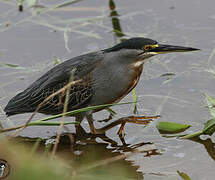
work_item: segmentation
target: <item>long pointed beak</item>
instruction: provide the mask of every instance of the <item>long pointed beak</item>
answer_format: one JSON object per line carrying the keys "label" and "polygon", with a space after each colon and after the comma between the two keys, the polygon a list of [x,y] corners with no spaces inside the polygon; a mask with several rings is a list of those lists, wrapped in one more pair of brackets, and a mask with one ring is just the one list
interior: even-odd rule
{"label": "long pointed beak", "polygon": [[158,45],[157,47],[150,50],[150,52],[153,52],[157,54],[167,53],[176,52],[181,52],[196,51],[201,49],[198,49],[190,47],[175,46],[171,45],[159,44]]}

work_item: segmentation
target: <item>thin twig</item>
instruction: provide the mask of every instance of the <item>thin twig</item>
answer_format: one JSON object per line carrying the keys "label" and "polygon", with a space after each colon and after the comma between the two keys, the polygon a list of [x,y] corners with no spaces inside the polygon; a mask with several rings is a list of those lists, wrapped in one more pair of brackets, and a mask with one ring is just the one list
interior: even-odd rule
{"label": "thin twig", "polygon": [[62,88],[57,91],[49,96],[42,102],[38,105],[36,109],[25,124],[21,127],[16,132],[11,135],[14,136],[15,136],[25,128],[27,127],[27,126],[39,110],[40,108],[52,98],[61,93],[65,92],[66,90],[67,89],[73,85],[76,85],[74,84],[82,82],[82,78],[81,80],[78,80],[70,82]]}
{"label": "thin twig", "polygon": [[[40,121],[34,121],[29,123],[27,126],[58,126],[61,124],[58,122],[45,122],[38,120]],[[23,128],[23,125],[19,126],[18,126],[10,128],[2,129],[0,127],[0,133],[3,133],[15,130],[22,128]],[[73,124],[79,124],[79,122],[64,122],[64,125]]]}
{"label": "thin twig", "polygon": [[[126,103],[111,104],[107,104],[94,106],[90,106],[83,108],[82,108],[75,110],[70,111],[65,113],[66,116],[70,116],[78,113],[85,112],[91,110],[107,108],[107,107],[119,105],[131,104],[134,102],[124,102]],[[29,126],[36,125],[40,125],[42,122],[44,126],[45,124],[44,120],[45,121],[46,121],[58,118],[63,116],[63,113],[59,113],[61,114],[54,115],[49,117],[43,118],[39,120],[32,122],[30,122],[26,125]],[[23,125],[19,126],[18,126],[10,128],[4,129],[0,129],[0,133],[6,132],[22,128],[25,126]],[[66,122],[65,125],[68,124],[78,124],[78,122]]]}
{"label": "thin twig", "polygon": [[[66,96],[64,104],[63,113],[63,114],[62,118],[61,123],[58,129],[58,133],[56,139],[53,149],[51,156],[54,156],[56,152],[60,139],[60,137],[62,133],[64,125],[64,123],[65,115],[68,109],[68,106],[70,95],[71,84],[69,82],[69,85],[66,92]],[[72,82],[73,82],[74,76],[76,70],[75,67],[72,71],[72,73],[70,78],[70,82]]]}

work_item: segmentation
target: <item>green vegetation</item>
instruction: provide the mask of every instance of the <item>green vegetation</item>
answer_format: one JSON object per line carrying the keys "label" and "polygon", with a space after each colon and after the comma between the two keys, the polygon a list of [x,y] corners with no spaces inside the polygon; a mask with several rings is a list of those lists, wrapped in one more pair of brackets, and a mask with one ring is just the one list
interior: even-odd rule
{"label": "green vegetation", "polygon": [[175,133],[182,132],[189,128],[191,126],[189,125],[176,123],[170,122],[158,122],[157,129],[162,133]]}
{"label": "green vegetation", "polygon": [[[54,180],[60,179],[64,180],[71,179],[93,179],[91,180],[102,179],[124,180],[142,179],[142,174],[138,175],[137,171],[139,167],[134,168],[134,164],[130,163],[129,157],[140,152],[139,157],[147,156],[147,160],[152,156],[162,154],[155,151],[145,149],[139,144],[128,144],[124,141],[118,144],[111,139],[106,145],[104,142],[107,137],[95,136],[89,138],[88,134],[86,133],[80,144],[72,144],[72,139],[74,134],[70,134],[70,140],[63,144],[63,136],[60,130],[57,135],[61,138],[58,144],[56,136],[52,139],[46,140],[39,138],[20,138],[22,139],[12,137],[8,140],[5,136],[6,132],[21,129],[28,126],[65,126],[78,123],[72,121],[64,122],[64,120],[58,121],[49,121],[64,116],[71,116],[78,113],[99,108],[106,108],[110,113],[110,118],[117,113],[110,108],[110,106],[120,105],[134,103],[134,114],[137,114],[137,107],[138,97],[134,89],[132,92],[133,102],[116,104],[109,104],[84,108],[73,111],[66,111],[57,115],[31,121],[33,117],[25,125],[4,129],[0,127],[1,136],[0,143],[0,158],[7,159],[12,169],[9,179],[16,180],[31,179],[35,180],[39,179]],[[157,15],[151,10],[142,12],[138,16],[143,22],[144,26],[152,20],[153,25],[151,29],[147,27],[144,32],[137,32],[142,30],[136,29],[135,24],[135,12],[126,14],[124,9],[117,8],[113,0],[109,0],[109,6],[110,14],[101,8],[94,9],[96,16],[78,17],[62,17],[63,12],[75,10],[70,5],[82,1],[77,0],[60,1],[54,5],[51,1],[44,5],[42,1],[32,0],[2,0],[2,2],[11,6],[13,11],[17,15],[16,20],[9,18],[0,23],[0,32],[8,31],[10,33],[19,25],[24,25],[29,24],[39,26],[60,34],[62,40],[64,40],[64,46],[68,53],[72,53],[70,33],[81,37],[94,38],[100,40],[104,38],[97,30],[106,32],[112,35],[117,39],[121,41],[127,38],[127,36],[141,36],[148,35],[156,37],[161,40],[168,41],[172,36],[163,37],[164,30],[156,36],[155,31],[162,22],[162,16],[157,19],[153,19]],[[214,150],[214,139],[209,138],[205,140],[200,139],[200,135],[205,135],[212,136],[215,131],[215,98],[205,94],[207,102],[207,107],[211,115],[211,119],[206,122],[203,128],[193,133],[182,133],[192,126],[191,125],[171,122],[158,122],[157,127],[160,133],[165,137],[178,137],[191,140],[198,138],[199,143],[205,148],[211,158],[215,161]],[[161,65],[159,68],[164,68],[166,72],[160,76],[167,79],[161,85],[169,84],[186,73],[189,74],[191,70],[174,73],[177,68],[172,69],[168,67],[168,62],[163,63],[162,57],[158,57],[153,63]],[[185,169],[178,171],[176,170],[168,174],[168,169],[164,173],[156,174],[156,166],[154,174],[153,168],[143,175],[150,176],[162,179],[176,179],[180,178],[186,180],[191,180]],[[23,67],[17,62],[8,64],[5,58],[0,64],[1,69],[9,69],[13,72],[14,69],[24,73],[34,71],[40,69],[43,65],[47,67],[47,64],[39,64],[40,67]],[[213,60],[215,52],[214,47],[206,63],[209,68],[202,71],[215,75],[213,64]],[[124,26],[129,18],[132,19],[132,28]],[[194,63],[191,68],[197,69],[197,65],[200,66],[198,70],[202,70],[203,64]],[[59,64],[61,60],[55,57],[51,66]],[[58,145],[58,150],[52,154],[54,144]],[[154,78],[156,73],[154,71],[146,75]],[[187,39],[187,44],[191,44],[187,33],[186,37],[180,39]],[[112,27],[105,21],[107,18],[111,21]],[[143,137],[144,141],[142,144],[146,144],[147,137]],[[135,149],[140,147],[143,148],[141,152]],[[94,139],[98,139],[103,143],[97,143]],[[124,22],[122,27],[120,23],[121,18]],[[174,100],[180,103],[180,99],[175,98]],[[12,12],[8,12],[3,16],[5,17]],[[160,166],[160,158],[156,163]],[[125,32],[125,30],[129,31],[129,28],[133,32]],[[0,99],[4,99],[4,95],[1,95]],[[97,150],[103,146],[105,147],[99,151]],[[184,121],[189,123],[189,118]],[[191,128],[196,128],[194,123]],[[55,13],[61,15],[55,17]],[[166,99],[170,97],[170,92]],[[129,137],[131,141],[134,137]],[[82,149],[79,147],[84,144]],[[26,12],[27,16],[23,16]],[[147,134],[143,132],[143,136]],[[79,138],[76,142],[80,142]],[[134,132],[133,136],[137,135]],[[108,158],[107,154],[111,155]],[[128,166],[124,167],[125,163]],[[0,55],[3,54],[1,50]],[[167,139],[161,138],[165,141]],[[171,166],[171,161],[169,167]]]}
{"label": "green vegetation", "polygon": [[[207,135],[211,136],[215,131],[215,98],[212,97],[207,94],[205,94],[208,106],[207,106],[211,115],[213,118],[209,120],[205,123],[204,128],[200,131],[188,134],[182,134],[170,136],[164,136],[167,137],[180,137],[184,139],[189,139],[197,137],[201,135]],[[174,133],[182,132],[184,131],[190,127],[191,127],[191,125],[174,123],[170,122],[159,122],[157,126],[158,130],[162,133],[167,133],[165,134]]]}

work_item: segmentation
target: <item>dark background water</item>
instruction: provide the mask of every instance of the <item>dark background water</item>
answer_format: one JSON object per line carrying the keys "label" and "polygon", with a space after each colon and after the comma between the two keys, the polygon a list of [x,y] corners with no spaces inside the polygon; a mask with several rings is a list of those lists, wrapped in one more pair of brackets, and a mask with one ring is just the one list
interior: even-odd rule
{"label": "dark background water", "polygon": [[[0,111],[4,108],[9,99],[24,89],[33,81],[55,65],[56,57],[62,61],[81,54],[109,47],[119,42],[121,37],[126,38],[137,36],[142,36],[154,39],[162,43],[200,48],[201,51],[193,53],[176,53],[152,57],[144,66],[144,70],[136,89],[138,101],[137,107],[139,115],[149,115],[162,114],[161,121],[167,121],[191,124],[190,132],[201,129],[210,116],[205,102],[204,91],[215,97],[214,75],[215,71],[215,40],[214,35],[215,23],[214,0],[192,0],[186,1],[166,0],[160,1],[154,0],[148,1],[132,0],[114,0],[118,17],[110,16],[111,12],[108,1],[100,0],[89,1],[83,0],[71,5],[56,9],[49,9],[38,15],[34,14],[37,10],[24,6],[24,12],[19,12],[16,4],[12,1],[1,1],[0,3],[0,64],[9,63],[18,67],[0,66]],[[132,162],[144,176],[145,179],[178,179],[177,170],[187,173],[194,180],[213,180],[215,175],[214,168],[215,151],[214,144],[214,137],[203,137],[201,141],[197,142],[186,140],[168,139],[161,136],[155,127],[156,121],[145,128],[140,125],[127,124],[125,141],[131,145],[144,142],[152,142],[154,147],[161,154],[147,157],[140,153],[125,159]],[[56,134],[57,128],[53,127],[28,127],[20,135],[31,137],[49,137]],[[1,118],[2,124],[6,127],[24,123],[28,118],[30,114],[17,115],[8,119],[2,113]],[[133,104],[113,107],[117,114],[114,120],[120,117],[133,115]],[[98,148],[102,140],[98,137],[92,151],[97,151],[107,157],[113,155],[108,142],[102,149]],[[114,128],[107,132],[107,136],[121,145],[121,141],[116,134],[118,129]],[[50,8],[62,1],[44,1],[38,3]],[[95,119],[102,119],[108,116],[108,112],[103,111],[95,114]],[[113,20],[115,27],[121,28],[122,33],[113,33]],[[124,102],[132,101],[132,93],[121,101]],[[105,123],[96,122],[96,127],[103,127]],[[89,131],[87,123],[83,122],[82,124],[86,131]],[[161,76],[166,73],[176,74],[171,76]],[[36,118],[44,117],[44,115],[38,114]],[[115,151],[123,153],[123,151],[115,148]],[[71,132],[73,132],[73,127],[69,125]],[[90,147],[86,145],[89,153]]]}

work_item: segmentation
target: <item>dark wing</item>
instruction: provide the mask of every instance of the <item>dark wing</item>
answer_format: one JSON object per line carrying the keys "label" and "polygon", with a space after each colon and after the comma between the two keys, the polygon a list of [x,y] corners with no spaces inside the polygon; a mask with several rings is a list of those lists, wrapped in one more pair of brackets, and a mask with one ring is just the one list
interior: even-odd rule
{"label": "dark wing", "polygon": [[[20,113],[31,112],[35,111],[38,105],[42,102],[49,96],[53,93],[57,91],[68,83],[74,69],[75,69],[75,73],[73,77],[75,81],[79,80],[83,80],[83,83],[78,83],[72,86],[70,92],[69,104],[68,105],[69,110],[80,108],[85,105],[92,96],[93,92],[91,86],[93,80],[90,78],[90,74],[97,66],[101,61],[103,57],[103,53],[97,52],[76,57],[66,61],[54,67],[33,83],[25,90],[12,98],[4,109],[7,115],[11,115]],[[57,95],[51,99],[44,105],[43,105],[39,111],[40,112],[48,114],[56,114],[62,112],[63,108],[63,103],[65,99],[65,92],[63,95],[62,93]]]}
{"label": "dark wing", "polygon": [[[93,95],[94,94],[92,90],[90,82],[89,83],[83,82],[85,83],[78,83],[74,85],[71,86],[69,96],[68,106],[68,110],[72,110],[80,108],[86,105],[87,103]],[[66,92],[67,90],[66,89],[49,99],[39,110],[39,112],[46,114],[56,114],[61,113],[63,112],[64,104],[66,96]],[[54,86],[43,89],[39,94],[35,94],[31,96],[31,98],[28,103],[35,109],[42,102],[48,97],[59,90],[59,89],[64,88],[67,83],[59,83]]]}

